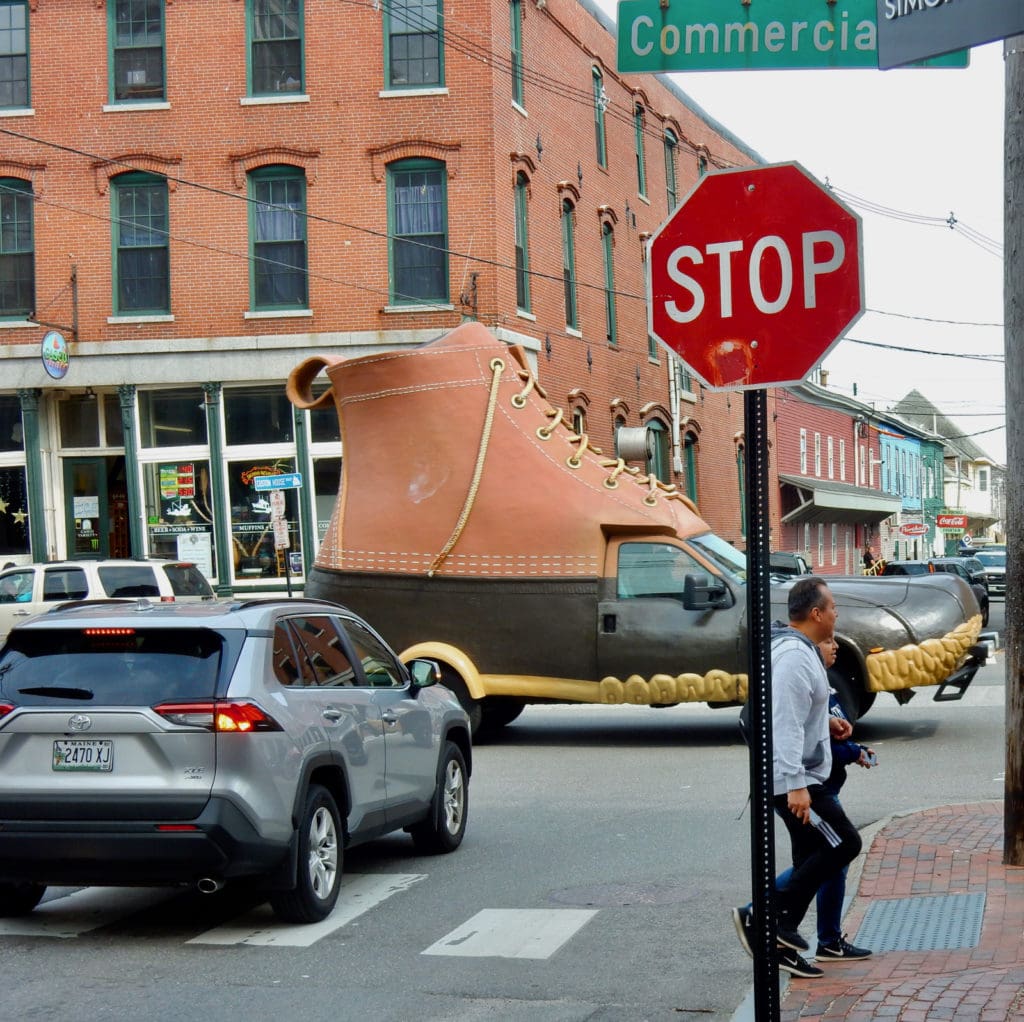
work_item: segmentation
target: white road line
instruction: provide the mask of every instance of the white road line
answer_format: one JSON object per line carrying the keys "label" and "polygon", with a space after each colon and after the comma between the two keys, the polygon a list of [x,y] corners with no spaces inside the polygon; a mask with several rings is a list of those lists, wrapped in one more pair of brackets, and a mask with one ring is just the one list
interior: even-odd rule
{"label": "white road line", "polygon": [[269,905],[262,905],[230,923],[217,927],[189,940],[187,944],[236,945],[291,947],[307,947],[361,915],[392,896],[406,890],[427,876],[423,874],[347,874],[342,879],[339,899],[332,914],[322,922],[305,925],[287,924],[276,920]]}
{"label": "white road line", "polygon": [[479,912],[462,925],[423,951],[424,955],[545,959],[552,955],[596,914],[597,910],[579,910],[573,909],[539,910],[486,909]]}
{"label": "white road line", "polygon": [[0,920],[0,936],[25,936],[59,938],[72,938],[99,928],[126,916],[148,909],[177,895],[179,891],[164,889],[135,889],[100,887],[91,887],[42,903],[28,916]]}

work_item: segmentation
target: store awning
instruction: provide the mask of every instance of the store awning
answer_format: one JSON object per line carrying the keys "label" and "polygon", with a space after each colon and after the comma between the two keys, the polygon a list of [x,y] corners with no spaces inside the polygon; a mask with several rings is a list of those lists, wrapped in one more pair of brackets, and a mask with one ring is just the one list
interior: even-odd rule
{"label": "store awning", "polygon": [[782,522],[786,524],[825,523],[863,524],[880,522],[901,510],[902,502],[899,497],[866,487],[809,477],[780,474],[779,479],[782,492]]}

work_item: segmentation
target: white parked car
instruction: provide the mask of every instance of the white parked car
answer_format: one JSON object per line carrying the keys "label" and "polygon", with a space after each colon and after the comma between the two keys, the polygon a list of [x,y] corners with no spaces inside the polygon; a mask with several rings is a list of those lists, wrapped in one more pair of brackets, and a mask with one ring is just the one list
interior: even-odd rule
{"label": "white parked car", "polygon": [[67,601],[115,598],[147,598],[164,602],[212,600],[215,596],[208,581],[195,564],[189,562],[154,560],[115,560],[111,559],[39,563],[12,567],[0,572],[0,641],[5,640],[11,628],[32,616],[46,612]]}

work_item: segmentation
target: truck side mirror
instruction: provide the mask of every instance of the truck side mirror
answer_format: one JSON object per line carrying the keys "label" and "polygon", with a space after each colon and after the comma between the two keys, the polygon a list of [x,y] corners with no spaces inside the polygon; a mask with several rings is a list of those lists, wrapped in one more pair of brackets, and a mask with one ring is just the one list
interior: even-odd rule
{"label": "truck side mirror", "polygon": [[720,578],[711,578],[704,574],[688,574],[684,576],[683,605],[685,609],[698,611],[717,608],[728,604],[726,586]]}

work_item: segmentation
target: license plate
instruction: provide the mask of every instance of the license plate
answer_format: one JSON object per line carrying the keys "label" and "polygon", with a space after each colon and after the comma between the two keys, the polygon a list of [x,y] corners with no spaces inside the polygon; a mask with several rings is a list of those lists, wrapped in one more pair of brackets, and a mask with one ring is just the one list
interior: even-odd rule
{"label": "license plate", "polygon": [[57,771],[112,771],[113,744],[112,740],[55,740],[53,744],[53,755],[52,770]]}

